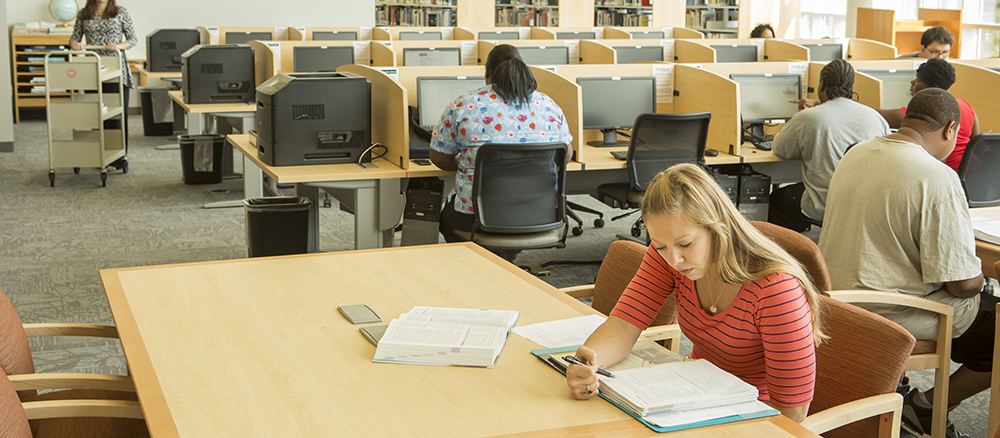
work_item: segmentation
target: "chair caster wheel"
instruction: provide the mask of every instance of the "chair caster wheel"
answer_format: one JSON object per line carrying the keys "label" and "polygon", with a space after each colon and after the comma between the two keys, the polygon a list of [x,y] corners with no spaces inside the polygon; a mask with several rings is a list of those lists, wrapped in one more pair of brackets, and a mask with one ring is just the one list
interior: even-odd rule
{"label": "chair caster wheel", "polygon": [[74,169],[73,169],[75,174],[79,174],[80,170],[80,168],[78,167],[74,167]]}
{"label": "chair caster wheel", "polygon": [[599,218],[594,220],[594,227],[597,228],[603,228],[605,224],[605,222],[603,219]]}
{"label": "chair caster wheel", "polygon": [[323,204],[322,204],[324,208],[330,208],[332,207],[332,203],[330,199],[324,199]]}
{"label": "chair caster wheel", "polygon": [[123,174],[127,174],[129,171],[129,165],[127,160],[126,160],[121,164],[123,165],[122,170]]}
{"label": "chair caster wheel", "polygon": [[107,171],[106,170],[101,172],[101,175],[102,187],[106,187],[106,183],[108,175]]}
{"label": "chair caster wheel", "polygon": [[574,236],[578,236],[582,235],[584,230],[583,229],[582,227],[575,227],[573,228],[572,229],[572,233]]}
{"label": "chair caster wheel", "polygon": [[635,226],[631,228],[630,233],[633,237],[641,237],[642,233],[642,231],[639,227]]}
{"label": "chair caster wheel", "polygon": [[54,187],[54,185],[55,175],[54,170],[50,170],[49,174],[48,174],[50,182],[50,187]]}

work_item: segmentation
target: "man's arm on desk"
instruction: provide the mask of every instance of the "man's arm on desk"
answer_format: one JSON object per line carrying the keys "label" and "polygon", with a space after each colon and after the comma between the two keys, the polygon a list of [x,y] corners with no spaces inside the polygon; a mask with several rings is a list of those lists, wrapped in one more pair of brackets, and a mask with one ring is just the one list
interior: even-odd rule
{"label": "man's arm on desk", "polygon": [[447,154],[431,149],[430,152],[430,158],[432,163],[439,168],[446,171],[456,171],[458,168],[457,158],[459,154]]}

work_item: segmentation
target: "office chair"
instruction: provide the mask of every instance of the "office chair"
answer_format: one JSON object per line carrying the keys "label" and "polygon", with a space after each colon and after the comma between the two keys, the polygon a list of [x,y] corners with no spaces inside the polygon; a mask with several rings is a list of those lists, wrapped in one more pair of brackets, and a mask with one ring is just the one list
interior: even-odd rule
{"label": "office chair", "polygon": [[[650,113],[640,114],[634,122],[626,160],[629,183],[619,183],[603,184],[598,187],[598,199],[610,206],[625,209],[636,209],[641,202],[645,189],[656,175],[674,164],[692,162],[704,165],[704,157],[711,114],[706,112],[687,114],[672,114]],[[638,238],[642,233],[642,221],[641,217],[632,226],[631,235]],[[638,210],[633,211],[613,217],[612,221],[631,215]]]}
{"label": "office chair", "polygon": [[1000,174],[997,170],[1000,165],[1000,134],[994,133],[984,133],[976,136],[970,140],[964,152],[958,169],[958,173],[970,207],[984,207],[1000,205]]}
{"label": "office chair", "polygon": [[523,144],[490,144],[479,147],[476,153],[472,193],[472,202],[474,206],[474,221],[471,232],[455,231],[458,235],[494,252],[505,254],[508,260],[513,260],[513,256],[523,249],[564,248],[568,225],[566,218],[565,182],[567,145],[563,143]]}

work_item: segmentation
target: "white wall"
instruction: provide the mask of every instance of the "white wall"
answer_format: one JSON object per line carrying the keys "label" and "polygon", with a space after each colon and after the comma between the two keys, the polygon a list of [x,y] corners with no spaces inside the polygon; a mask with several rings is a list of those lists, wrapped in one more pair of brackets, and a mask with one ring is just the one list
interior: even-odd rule
{"label": "white wall", "polygon": [[[134,22],[141,44],[145,44],[143,37],[158,28],[192,28],[198,26],[346,26],[373,26],[375,18],[374,0],[219,0],[173,0],[165,2],[145,0],[117,0],[119,5],[127,8]],[[32,0],[1,0],[6,2],[7,24],[29,21],[53,21],[47,10],[48,1]],[[78,0],[82,7],[86,0]]]}

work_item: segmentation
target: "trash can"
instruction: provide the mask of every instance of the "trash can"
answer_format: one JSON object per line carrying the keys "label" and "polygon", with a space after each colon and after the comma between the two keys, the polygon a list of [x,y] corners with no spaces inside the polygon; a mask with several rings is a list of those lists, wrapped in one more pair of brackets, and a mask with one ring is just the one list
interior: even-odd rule
{"label": "trash can", "polygon": [[208,184],[221,182],[223,173],[223,157],[225,136],[217,133],[212,135],[182,135],[178,136],[181,154],[183,177],[184,184]]}
{"label": "trash can", "polygon": [[308,198],[289,196],[283,197],[273,197],[244,199],[245,214],[246,236],[249,257],[256,257],[298,254],[302,254],[308,252],[308,220],[311,203]]}
{"label": "trash can", "polygon": [[[172,103],[167,95],[168,87],[138,87],[140,97],[142,120],[143,118],[143,130],[145,136],[165,136],[172,135],[174,131],[172,112]],[[165,101],[154,107],[154,101],[165,99]],[[159,98],[154,98],[154,93],[163,93]],[[160,116],[155,118],[154,114]]]}

